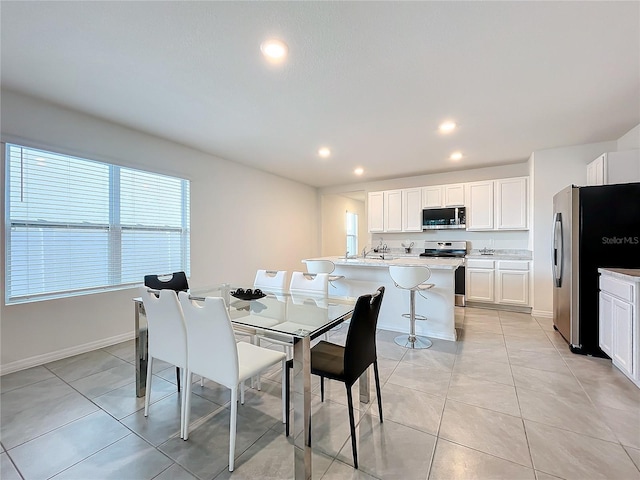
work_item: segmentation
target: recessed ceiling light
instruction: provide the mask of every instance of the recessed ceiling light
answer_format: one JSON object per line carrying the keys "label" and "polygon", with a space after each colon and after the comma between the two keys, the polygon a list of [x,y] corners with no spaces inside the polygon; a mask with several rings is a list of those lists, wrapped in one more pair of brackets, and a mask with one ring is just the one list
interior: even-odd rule
{"label": "recessed ceiling light", "polygon": [[451,133],[456,127],[456,126],[455,122],[451,121],[447,121],[442,123],[439,125],[439,131],[442,133]]}
{"label": "recessed ceiling light", "polygon": [[262,52],[268,59],[278,61],[282,60],[287,55],[288,51],[288,47],[283,41],[276,39],[270,39],[265,41],[261,44],[260,48]]}
{"label": "recessed ceiling light", "polygon": [[354,170],[354,174],[358,175],[362,175],[364,172],[363,168],[359,167]]}
{"label": "recessed ceiling light", "polygon": [[318,150],[318,155],[323,158],[326,158],[330,156],[331,154],[331,153],[330,149],[326,147],[323,147]]}
{"label": "recessed ceiling light", "polygon": [[458,160],[462,159],[463,156],[461,152],[455,152],[450,155],[450,159],[454,161],[458,161]]}

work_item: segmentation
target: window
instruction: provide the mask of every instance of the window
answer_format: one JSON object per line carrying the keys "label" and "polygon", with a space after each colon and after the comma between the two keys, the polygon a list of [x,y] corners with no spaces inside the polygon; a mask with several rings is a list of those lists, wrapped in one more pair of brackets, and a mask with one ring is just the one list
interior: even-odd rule
{"label": "window", "polygon": [[155,273],[159,274],[182,270],[189,273],[190,258],[189,180],[181,179],[15,145],[6,144],[6,285],[5,300],[8,304],[97,292],[142,283],[145,274]]}
{"label": "window", "polygon": [[347,211],[346,214],[346,243],[347,255],[357,255],[358,251],[358,215]]}

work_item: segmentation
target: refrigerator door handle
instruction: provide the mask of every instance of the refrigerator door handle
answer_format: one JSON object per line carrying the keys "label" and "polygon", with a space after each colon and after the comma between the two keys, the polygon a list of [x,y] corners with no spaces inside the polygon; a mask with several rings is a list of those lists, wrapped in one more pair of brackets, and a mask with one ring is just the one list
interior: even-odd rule
{"label": "refrigerator door handle", "polygon": [[553,264],[554,282],[556,287],[562,287],[563,244],[562,214],[558,212],[555,214],[553,240]]}

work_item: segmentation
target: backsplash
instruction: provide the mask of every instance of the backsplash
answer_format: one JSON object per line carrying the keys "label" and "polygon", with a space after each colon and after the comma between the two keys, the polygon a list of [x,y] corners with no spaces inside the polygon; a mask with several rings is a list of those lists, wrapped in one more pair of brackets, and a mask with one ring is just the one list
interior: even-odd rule
{"label": "backsplash", "polygon": [[387,245],[391,253],[404,252],[403,243],[407,244],[413,242],[412,253],[421,253],[424,249],[424,241],[467,241],[468,250],[479,250],[484,248],[496,250],[516,250],[529,252],[529,231],[503,231],[471,232],[464,230],[432,230],[423,232],[407,233],[383,233],[369,234],[368,238],[360,239],[360,252],[366,243],[367,251],[378,246],[382,237],[382,243]]}

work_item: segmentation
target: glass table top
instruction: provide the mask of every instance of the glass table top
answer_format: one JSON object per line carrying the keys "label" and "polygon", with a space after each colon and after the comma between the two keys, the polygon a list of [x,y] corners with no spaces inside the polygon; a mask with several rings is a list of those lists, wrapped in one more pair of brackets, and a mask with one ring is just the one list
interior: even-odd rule
{"label": "glass table top", "polygon": [[230,293],[235,290],[230,284],[223,284],[214,287],[196,288],[190,290],[190,297],[196,301],[203,301],[205,297],[210,296],[223,297],[227,305],[230,317],[234,324],[272,332],[292,337],[303,337],[310,336],[314,338],[344,321],[349,319],[355,305],[356,297],[329,296],[306,294],[297,294],[263,291],[267,296],[253,300],[243,300],[235,298]]}

